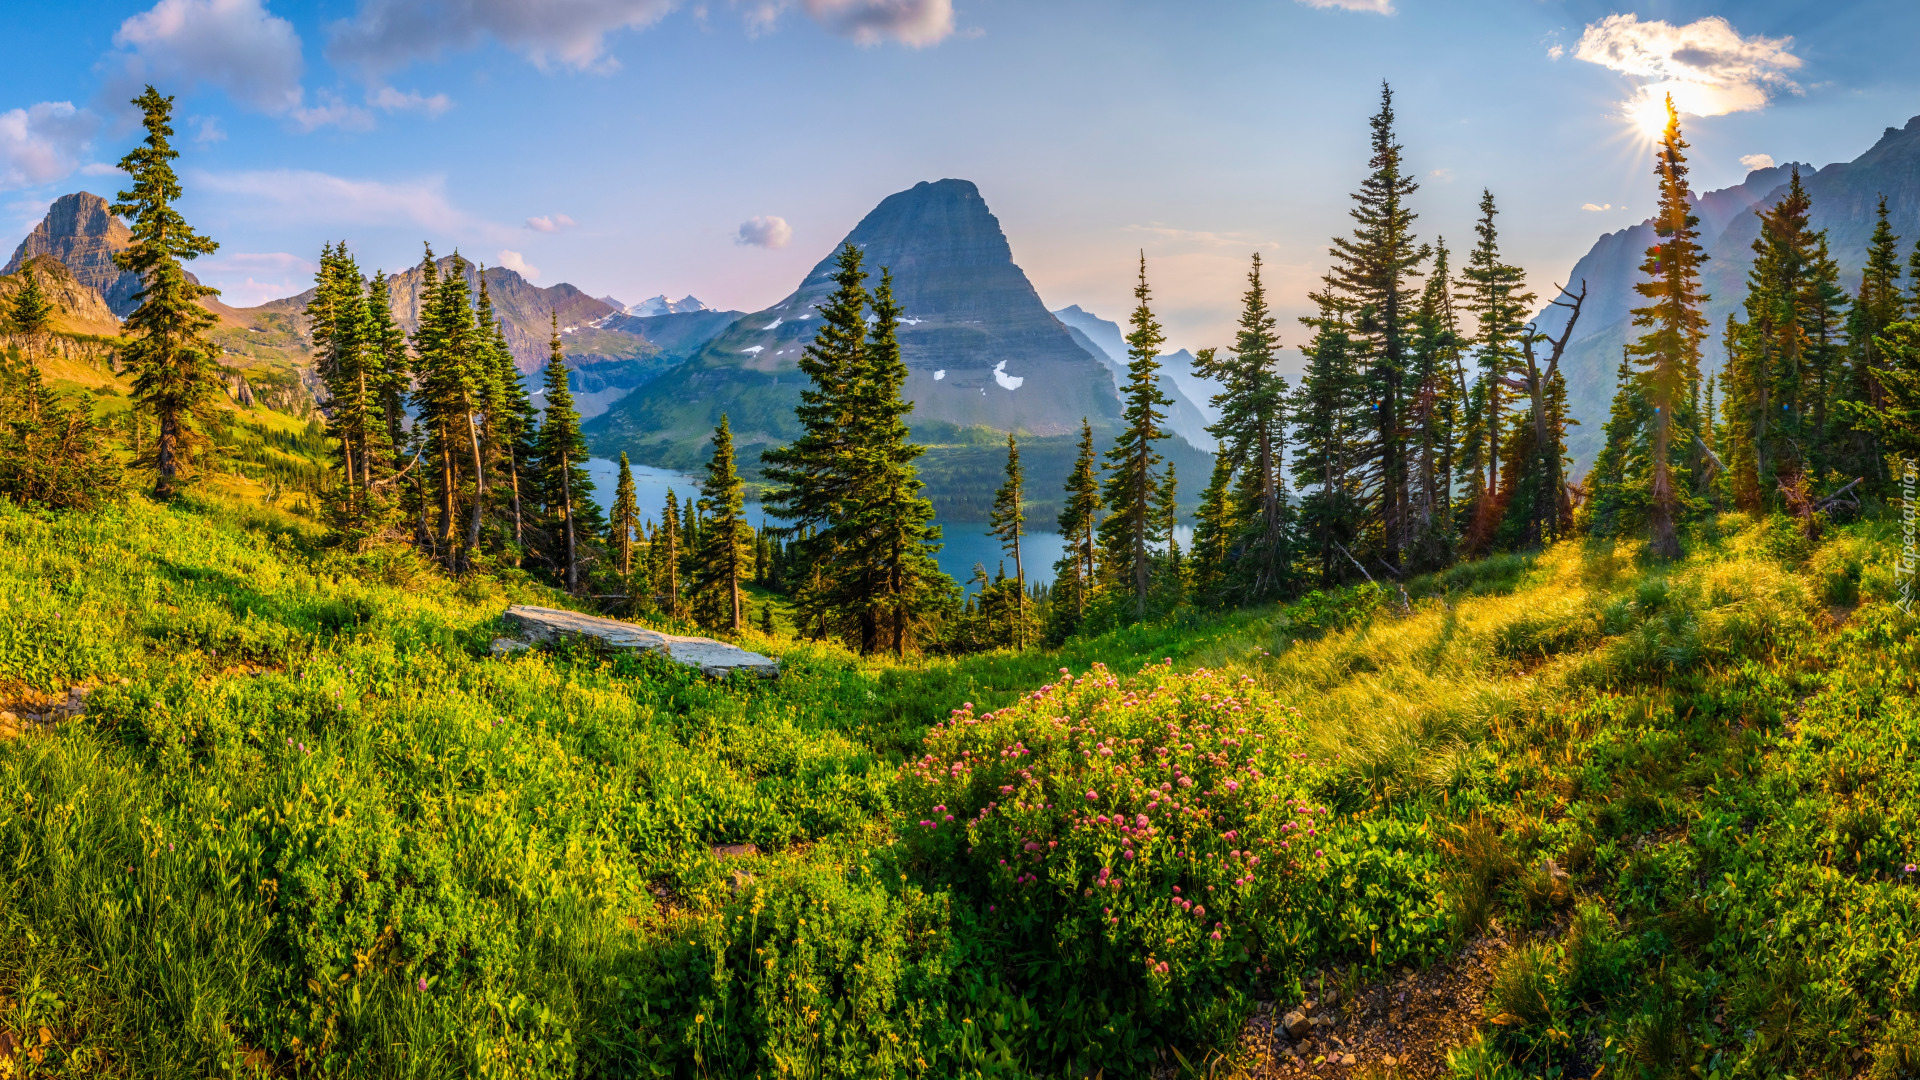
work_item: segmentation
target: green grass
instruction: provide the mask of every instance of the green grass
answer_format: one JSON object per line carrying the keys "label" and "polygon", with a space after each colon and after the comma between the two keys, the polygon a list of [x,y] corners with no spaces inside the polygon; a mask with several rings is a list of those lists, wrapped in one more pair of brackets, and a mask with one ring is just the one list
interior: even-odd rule
{"label": "green grass", "polygon": [[[1920,1006],[1920,899],[1913,873],[1920,733],[1909,622],[1894,609],[1890,526],[1868,522],[1809,546],[1782,523],[1723,518],[1695,529],[1687,562],[1645,566],[1627,548],[1569,543],[1408,583],[1414,606],[1365,589],[1217,619],[1182,617],[1040,652],[896,665],[753,632],[742,643],[784,659],[780,681],[710,681],[657,661],[576,650],[491,659],[486,648],[506,603],[560,599],[512,576],[451,583],[408,554],[328,552],[308,525],[273,508],[135,501],[94,515],[48,516],[0,506],[0,702],[92,686],[84,719],[0,745],[0,1026],[35,1047],[17,1068],[44,1076],[774,1076],[1119,1075],[1225,1046],[1250,1004],[1334,965],[1363,974],[1436,959],[1494,919],[1518,941],[1497,977],[1481,1042],[1455,1056],[1458,1075],[1788,1076],[1909,1075]],[[1300,757],[1260,774],[1275,798],[1324,807],[1325,855],[1269,879],[1234,861],[1286,839],[1297,813],[1183,803],[1178,846],[1142,851],[1141,877],[1106,903],[1086,898],[1126,844],[1038,800],[1014,820],[915,832],[950,811],[963,826],[1013,781],[1001,753],[1055,730],[1079,732],[1035,758],[1033,783],[1076,788],[1107,775],[1081,749],[1135,747],[1135,769],[1152,769],[1169,721],[1184,725],[1169,752],[1210,791],[1250,741]],[[1210,885],[1236,893],[1221,939],[1189,934],[1168,905]],[[1051,829],[1073,857],[1027,883],[997,868]],[[1234,744],[1208,750],[1199,692],[1235,695]],[[905,764],[943,754],[937,784]],[[749,843],[761,854],[722,860],[712,846]]]}

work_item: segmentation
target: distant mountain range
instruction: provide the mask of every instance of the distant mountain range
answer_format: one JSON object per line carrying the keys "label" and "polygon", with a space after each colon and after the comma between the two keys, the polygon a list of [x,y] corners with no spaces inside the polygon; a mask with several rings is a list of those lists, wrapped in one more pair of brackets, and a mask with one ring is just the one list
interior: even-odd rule
{"label": "distant mountain range", "polygon": [[[873,287],[884,268],[892,272],[895,298],[904,312],[898,334],[909,373],[903,393],[916,404],[910,419],[917,437],[931,446],[923,465],[937,508],[948,521],[983,518],[1004,461],[1004,433],[1021,432],[1035,518],[1045,518],[1070,468],[1073,444],[1084,417],[1105,446],[1121,423],[1111,358],[1048,311],[1018,265],[997,220],[972,182],[950,179],[920,184],[886,198],[819,262],[792,293],[767,309],[734,319],[678,367],[615,404],[584,427],[591,447],[605,457],[624,451],[638,463],[688,470],[700,466],[710,434],[723,414],[729,417],[745,474],[757,477],[760,451],[798,436],[793,411],[805,381],[796,362],[821,325],[816,307],[831,295],[838,252],[846,242],[861,248]],[[1212,463],[1208,453],[1177,437],[1163,451],[1178,465],[1189,502],[1197,494]]]}
{"label": "distant mountain range", "polygon": [[[1622,348],[1639,334],[1631,325],[1630,309],[1645,302],[1632,289],[1644,277],[1638,268],[1656,239],[1650,221],[1602,236],[1564,279],[1577,291],[1584,279],[1589,296],[1564,360],[1570,412],[1581,424],[1569,432],[1569,450],[1576,459],[1575,475],[1584,472],[1599,451]],[[1811,200],[1810,225],[1828,232],[1831,255],[1841,268],[1841,285],[1850,293],[1857,291],[1880,196],[1887,198],[1892,227],[1910,247],[1920,236],[1920,116],[1899,129],[1888,127],[1876,144],[1855,160],[1821,167],[1798,166]],[[1717,370],[1725,356],[1721,332],[1728,314],[1741,311],[1753,256],[1751,246],[1759,231],[1756,211],[1770,208],[1785,194],[1793,164],[1752,171],[1741,184],[1697,195],[1693,203],[1708,260],[1702,272],[1702,289],[1712,297],[1705,310],[1713,334],[1705,355],[1707,370]],[[1564,311],[1549,308],[1538,320],[1542,328],[1556,333],[1564,324]]]}
{"label": "distant mountain range", "polygon": [[[1205,428],[1219,418],[1211,403],[1211,397],[1221,391],[1218,385],[1193,372],[1194,355],[1182,348],[1177,353],[1160,355],[1162,392],[1172,401],[1168,421],[1168,428],[1194,446],[1212,452],[1218,443]],[[1084,349],[1107,365],[1118,393],[1128,375],[1129,352],[1119,325],[1073,305],[1053,312]]]}

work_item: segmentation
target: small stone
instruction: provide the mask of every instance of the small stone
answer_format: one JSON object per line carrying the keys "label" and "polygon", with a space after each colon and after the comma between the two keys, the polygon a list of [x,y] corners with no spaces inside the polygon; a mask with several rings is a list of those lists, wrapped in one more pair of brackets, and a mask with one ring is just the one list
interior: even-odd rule
{"label": "small stone", "polygon": [[1312,1024],[1308,1017],[1301,1011],[1296,1010],[1286,1013],[1282,1020],[1282,1027],[1291,1039],[1300,1039],[1311,1029]]}
{"label": "small stone", "polygon": [[1567,882],[1570,878],[1569,872],[1560,867],[1554,859],[1548,858],[1543,862],[1542,869],[1552,881],[1563,883]]}
{"label": "small stone", "polygon": [[528,643],[507,637],[495,637],[490,644],[490,653],[494,656],[503,656],[532,649],[533,646]]}
{"label": "small stone", "polygon": [[1387,1067],[1395,1067],[1398,1063],[1394,1055],[1385,1055],[1381,1060],[1381,1064]]}
{"label": "small stone", "polygon": [[1346,1066],[1352,1066],[1356,1064],[1357,1060],[1354,1054],[1350,1053],[1345,1053],[1339,1060],[1339,1064]]}
{"label": "small stone", "polygon": [[1340,992],[1337,990],[1327,992],[1325,1003],[1328,1007],[1336,1006],[1340,1000]]}
{"label": "small stone", "polygon": [[725,858],[758,855],[760,852],[756,845],[749,843],[741,843],[739,844],[730,844],[716,845],[711,848],[711,853],[718,858]]}

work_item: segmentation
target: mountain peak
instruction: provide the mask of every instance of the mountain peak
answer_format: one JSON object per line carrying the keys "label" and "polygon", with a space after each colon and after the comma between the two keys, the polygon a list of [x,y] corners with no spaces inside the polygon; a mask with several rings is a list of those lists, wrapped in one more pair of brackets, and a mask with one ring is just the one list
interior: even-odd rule
{"label": "mountain peak", "polygon": [[132,299],[142,288],[138,275],[121,271],[113,262],[112,256],[132,244],[131,230],[112,213],[105,198],[83,191],[63,195],[52,203],[43,219],[18,247],[1,273],[13,275],[24,262],[43,255],[51,255],[65,265],[78,283],[99,293],[116,316],[125,317],[137,306]]}
{"label": "mountain peak", "polygon": [[714,310],[706,304],[690,294],[677,301],[672,301],[663,293],[631,306],[624,308],[624,313],[638,317],[651,317],[669,314],[680,314]]}

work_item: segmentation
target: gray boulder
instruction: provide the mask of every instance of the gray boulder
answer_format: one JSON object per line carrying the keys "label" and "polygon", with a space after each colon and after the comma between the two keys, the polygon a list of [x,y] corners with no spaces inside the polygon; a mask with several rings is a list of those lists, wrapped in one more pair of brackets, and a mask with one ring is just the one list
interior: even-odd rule
{"label": "gray boulder", "polygon": [[[552,644],[567,638],[589,638],[610,649],[628,649],[656,653],[712,676],[725,677],[735,671],[744,671],[759,677],[778,678],[779,662],[742,648],[708,638],[668,634],[631,623],[564,610],[516,604],[506,610],[505,619],[525,641],[535,644]],[[494,647],[495,654],[505,652],[497,642]]]}

